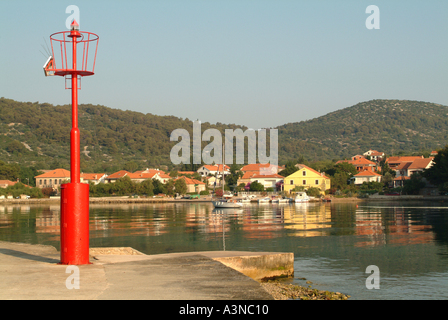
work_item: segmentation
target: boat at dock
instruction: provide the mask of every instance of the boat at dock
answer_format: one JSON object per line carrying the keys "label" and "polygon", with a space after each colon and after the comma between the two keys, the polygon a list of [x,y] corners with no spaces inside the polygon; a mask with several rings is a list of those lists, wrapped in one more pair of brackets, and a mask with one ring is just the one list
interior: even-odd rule
{"label": "boat at dock", "polygon": [[216,200],[212,201],[213,204],[215,208],[239,208],[243,206],[243,203],[240,201],[235,200],[219,199],[220,200]]}
{"label": "boat at dock", "polygon": [[308,202],[310,201],[310,199],[306,193],[307,192],[298,192],[296,195],[295,199],[293,200],[297,203]]}
{"label": "boat at dock", "polygon": [[266,197],[258,199],[258,203],[269,203],[271,199],[269,197]]}

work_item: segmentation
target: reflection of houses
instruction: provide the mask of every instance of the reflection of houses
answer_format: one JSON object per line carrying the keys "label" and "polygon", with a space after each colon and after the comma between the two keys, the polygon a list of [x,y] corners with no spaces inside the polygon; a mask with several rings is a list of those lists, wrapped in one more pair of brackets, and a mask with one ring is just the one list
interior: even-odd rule
{"label": "reflection of houses", "polygon": [[321,194],[325,194],[326,190],[330,189],[330,179],[324,173],[320,173],[313,169],[305,165],[301,164],[296,165],[299,169],[299,170],[288,176],[284,178],[284,191],[289,193],[296,187],[303,187],[305,190],[312,187],[318,188],[321,190]]}
{"label": "reflection of houses", "polygon": [[295,231],[293,235],[301,237],[308,237],[325,236],[329,235],[329,231],[332,226],[331,217],[331,209],[329,206],[321,205],[312,206],[305,203],[298,205],[284,207],[284,221],[285,229],[291,229]]}
{"label": "reflection of houses", "polygon": [[357,210],[356,217],[356,235],[361,236],[355,246],[360,247],[370,246],[391,245],[404,245],[428,243],[434,241],[434,235],[431,231],[431,226],[418,224],[410,219],[410,214],[408,214],[401,208],[393,208],[393,215],[387,215],[394,218],[391,220],[383,220],[382,212],[366,212],[362,210]]}
{"label": "reflection of houses", "polygon": [[56,170],[51,170],[44,173],[35,177],[36,181],[36,187],[41,188],[45,188],[50,187],[54,189],[56,189],[65,181],[63,180],[70,181],[70,171],[63,169],[54,169]]}
{"label": "reflection of houses", "polygon": [[369,182],[381,182],[381,175],[372,171],[368,169],[365,170],[355,175],[351,178],[350,179],[352,184],[359,185],[364,183],[364,182],[368,183]]}

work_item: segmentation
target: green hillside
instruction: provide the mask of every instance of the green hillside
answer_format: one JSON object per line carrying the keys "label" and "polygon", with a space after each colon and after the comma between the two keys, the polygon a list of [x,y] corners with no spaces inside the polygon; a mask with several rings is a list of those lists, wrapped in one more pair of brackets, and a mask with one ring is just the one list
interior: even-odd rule
{"label": "green hillside", "polygon": [[296,159],[302,156],[309,160],[332,159],[340,159],[363,153],[370,149],[381,151],[389,155],[408,154],[439,149],[444,147],[448,141],[448,107],[433,103],[399,100],[374,100],[360,103],[354,106],[342,109],[312,120],[286,124],[279,127],[279,154],[282,159]]}
{"label": "green hillside", "polygon": [[[312,120],[286,124],[279,127],[279,162],[284,163],[288,160],[296,160],[302,157],[307,160],[316,160],[339,159],[361,153],[371,149],[382,151],[389,155],[394,154],[419,152],[442,148],[448,140],[448,107],[431,103],[395,100],[373,100],[340,110]],[[170,133],[177,128],[183,128],[189,131],[192,137],[192,121],[172,116],[160,116],[109,108],[101,105],[79,105],[79,125],[81,130],[82,172],[112,172],[124,169],[132,171],[148,167],[165,166],[171,170],[170,150],[177,143],[169,141]],[[69,168],[69,134],[71,127],[71,105],[57,106],[45,103],[31,102],[24,103],[0,97],[0,159],[9,163],[19,163],[26,166],[34,166],[39,169]],[[216,128],[222,132],[228,128],[235,129],[240,127],[233,125],[202,123],[202,130]],[[186,166],[177,169],[190,169]],[[204,141],[203,147],[209,143]]]}

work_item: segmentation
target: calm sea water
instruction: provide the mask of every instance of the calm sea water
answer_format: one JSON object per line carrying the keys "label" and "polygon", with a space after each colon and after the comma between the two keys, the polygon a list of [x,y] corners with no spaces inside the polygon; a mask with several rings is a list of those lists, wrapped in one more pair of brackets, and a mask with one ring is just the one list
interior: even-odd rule
{"label": "calm sea water", "polygon": [[[448,299],[448,204],[424,202],[376,202],[364,203],[298,204],[249,204],[238,210],[230,209],[214,210],[210,203],[180,203],[136,205],[90,205],[90,247],[130,246],[147,254],[219,250],[293,252],[295,257],[295,277],[289,282],[309,286],[304,282],[311,281],[313,288],[341,292],[351,295],[353,299]],[[49,206],[0,206],[0,240],[5,241],[52,245],[59,249],[59,205]],[[365,269],[371,265],[378,266],[380,273],[380,289],[366,289],[366,280],[369,276]]]}

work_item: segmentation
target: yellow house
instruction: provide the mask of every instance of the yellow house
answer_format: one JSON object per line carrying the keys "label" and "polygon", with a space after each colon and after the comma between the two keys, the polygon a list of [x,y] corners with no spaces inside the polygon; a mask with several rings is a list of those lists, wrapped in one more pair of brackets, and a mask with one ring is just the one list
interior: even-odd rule
{"label": "yellow house", "polygon": [[309,188],[314,187],[321,189],[321,194],[325,195],[325,191],[330,189],[330,179],[324,173],[320,173],[313,169],[305,165],[301,164],[296,165],[299,169],[299,170],[288,176],[284,178],[284,191],[289,193],[296,187],[303,187],[305,191]]}

